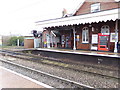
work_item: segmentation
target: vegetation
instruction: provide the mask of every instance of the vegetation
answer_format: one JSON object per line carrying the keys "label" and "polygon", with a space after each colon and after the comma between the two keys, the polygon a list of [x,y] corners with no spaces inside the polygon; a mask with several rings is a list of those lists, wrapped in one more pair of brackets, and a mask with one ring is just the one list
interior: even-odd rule
{"label": "vegetation", "polygon": [[9,42],[9,41],[12,36],[2,36],[2,46],[8,46]]}
{"label": "vegetation", "polygon": [[20,43],[19,43],[21,47],[23,45],[24,41],[24,37],[23,36],[19,36],[18,38]]}
{"label": "vegetation", "polygon": [[16,37],[18,36],[14,36],[10,38],[8,42],[8,46],[17,46],[17,41],[19,38],[19,46],[21,46],[24,40],[24,37],[22,36]]}

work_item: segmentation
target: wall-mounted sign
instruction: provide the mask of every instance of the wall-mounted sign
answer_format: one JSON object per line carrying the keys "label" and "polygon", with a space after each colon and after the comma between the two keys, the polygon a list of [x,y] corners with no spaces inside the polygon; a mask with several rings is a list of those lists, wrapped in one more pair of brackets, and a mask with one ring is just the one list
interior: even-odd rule
{"label": "wall-mounted sign", "polygon": [[98,34],[92,34],[92,44],[97,44],[98,42]]}
{"label": "wall-mounted sign", "polygon": [[[115,33],[111,33],[110,36],[110,42],[115,42],[115,35],[116,37]],[[117,36],[118,38],[118,34],[117,32]]]}
{"label": "wall-mounted sign", "polygon": [[76,35],[76,41],[79,41],[80,39],[79,35]]}

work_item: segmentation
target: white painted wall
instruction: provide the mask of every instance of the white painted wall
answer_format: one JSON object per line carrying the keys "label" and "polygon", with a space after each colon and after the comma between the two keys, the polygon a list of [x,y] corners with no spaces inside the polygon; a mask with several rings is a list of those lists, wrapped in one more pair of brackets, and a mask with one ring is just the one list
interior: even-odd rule
{"label": "white painted wall", "polygon": [[0,46],[2,46],[2,36],[0,36]]}
{"label": "white painted wall", "polygon": [[35,38],[34,41],[34,48],[39,48],[40,46],[40,38]]}

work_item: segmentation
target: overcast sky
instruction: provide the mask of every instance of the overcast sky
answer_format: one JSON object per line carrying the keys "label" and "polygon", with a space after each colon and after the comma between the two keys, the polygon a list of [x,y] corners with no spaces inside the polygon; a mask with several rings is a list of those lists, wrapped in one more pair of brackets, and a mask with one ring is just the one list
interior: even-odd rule
{"label": "overcast sky", "polygon": [[79,5],[82,0],[0,0],[0,35],[4,35],[15,34],[25,35],[31,33],[31,31],[35,29],[40,30],[41,30],[38,26],[36,29],[35,24],[35,22],[38,21],[49,19],[56,18],[60,18],[62,16],[62,12],[63,8],[66,8],[68,13],[72,13]]}

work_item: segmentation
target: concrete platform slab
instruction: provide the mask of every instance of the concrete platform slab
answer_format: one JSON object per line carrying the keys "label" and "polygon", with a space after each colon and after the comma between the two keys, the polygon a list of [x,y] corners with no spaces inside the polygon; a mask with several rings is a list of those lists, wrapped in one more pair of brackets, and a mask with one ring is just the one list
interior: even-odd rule
{"label": "concrete platform slab", "polygon": [[106,52],[92,51],[76,50],[64,49],[53,49],[49,48],[51,49],[43,48],[37,48],[36,50],[48,51],[55,52],[64,53],[75,54],[88,55],[97,56],[101,56],[105,57],[103,56],[108,57],[113,57],[120,58],[120,53],[116,53]]}
{"label": "concrete platform slab", "polygon": [[[20,74],[5,68],[1,66],[0,67],[0,89],[3,88],[53,88],[47,85],[37,81],[26,76],[24,76]],[[44,89],[47,90],[51,90],[49,89]]]}

